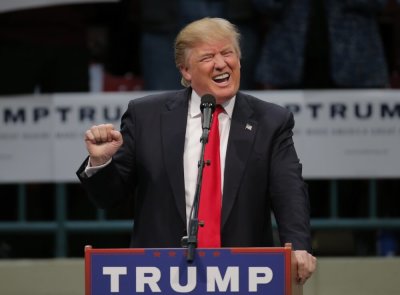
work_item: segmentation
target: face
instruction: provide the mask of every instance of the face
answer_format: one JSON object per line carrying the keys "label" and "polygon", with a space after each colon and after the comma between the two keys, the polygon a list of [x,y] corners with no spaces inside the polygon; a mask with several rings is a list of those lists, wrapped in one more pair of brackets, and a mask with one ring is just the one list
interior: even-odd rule
{"label": "face", "polygon": [[195,47],[189,50],[186,65],[181,67],[180,70],[184,78],[191,83],[191,87],[201,96],[205,94],[212,94],[216,99],[218,105],[233,97],[238,91],[240,83],[240,60],[231,40],[225,40],[211,43],[202,43]]}

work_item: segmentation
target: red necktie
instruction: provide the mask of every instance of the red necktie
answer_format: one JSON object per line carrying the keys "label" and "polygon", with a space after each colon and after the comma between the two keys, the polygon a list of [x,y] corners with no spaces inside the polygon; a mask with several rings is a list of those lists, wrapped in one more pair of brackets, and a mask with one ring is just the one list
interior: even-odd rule
{"label": "red necktie", "polygon": [[198,237],[198,247],[203,248],[208,248],[221,247],[221,236],[220,238],[222,196],[221,187],[220,148],[219,123],[218,115],[224,110],[220,105],[217,105],[212,120],[212,124],[209,135],[208,142],[205,147],[204,158],[206,162],[210,160],[210,165],[205,165],[203,172],[202,184],[199,209],[199,221],[204,222],[204,226],[199,226]]}

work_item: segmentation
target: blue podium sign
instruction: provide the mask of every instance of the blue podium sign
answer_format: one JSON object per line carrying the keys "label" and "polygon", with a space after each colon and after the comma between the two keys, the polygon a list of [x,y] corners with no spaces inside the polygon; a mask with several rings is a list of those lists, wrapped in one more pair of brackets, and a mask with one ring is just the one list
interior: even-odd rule
{"label": "blue podium sign", "polygon": [[88,245],[85,249],[86,295],[98,295],[119,294],[123,295],[142,294],[239,294],[262,294],[285,295],[292,294],[291,287],[291,248],[230,248],[208,249],[196,249],[195,258],[191,264],[186,261],[186,249],[93,249]]}

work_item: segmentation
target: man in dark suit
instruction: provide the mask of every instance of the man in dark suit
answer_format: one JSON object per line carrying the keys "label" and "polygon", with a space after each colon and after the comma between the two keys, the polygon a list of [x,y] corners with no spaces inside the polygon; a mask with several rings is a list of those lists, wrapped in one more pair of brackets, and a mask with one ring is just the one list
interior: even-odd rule
{"label": "man in dark suit", "polygon": [[281,244],[292,243],[298,262],[298,279],[302,284],[310,277],[316,266],[316,259],[311,254],[308,193],[301,175],[301,166],[292,141],[293,115],[285,109],[237,91],[240,83],[240,57],[239,34],[234,26],[226,20],[217,18],[206,18],[187,25],[179,34],[175,43],[175,61],[182,75],[182,83],[187,89],[154,95],[131,101],[121,121],[121,131],[116,131],[111,124],[96,125],[87,131],[85,140],[89,156],[77,173],[92,200],[99,206],[105,208],[132,194],[134,199],[134,224],[131,247],[180,247],[181,239],[186,233],[188,218],[193,201],[197,174],[197,164],[200,154],[201,120],[200,97],[206,94],[213,95],[224,110],[219,116],[222,197],[221,222],[221,247],[254,247],[273,246],[271,219],[271,208],[277,220]]}

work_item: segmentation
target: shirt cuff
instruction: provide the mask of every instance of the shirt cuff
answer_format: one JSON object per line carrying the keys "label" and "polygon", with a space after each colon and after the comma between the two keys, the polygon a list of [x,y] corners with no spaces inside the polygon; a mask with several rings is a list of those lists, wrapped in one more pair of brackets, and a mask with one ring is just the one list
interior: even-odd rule
{"label": "shirt cuff", "polygon": [[87,165],[84,171],[87,177],[90,177],[97,173],[97,172],[111,163],[112,159],[112,158],[110,159],[105,163],[101,165],[93,167],[94,166],[90,166],[90,157],[87,164]]}

